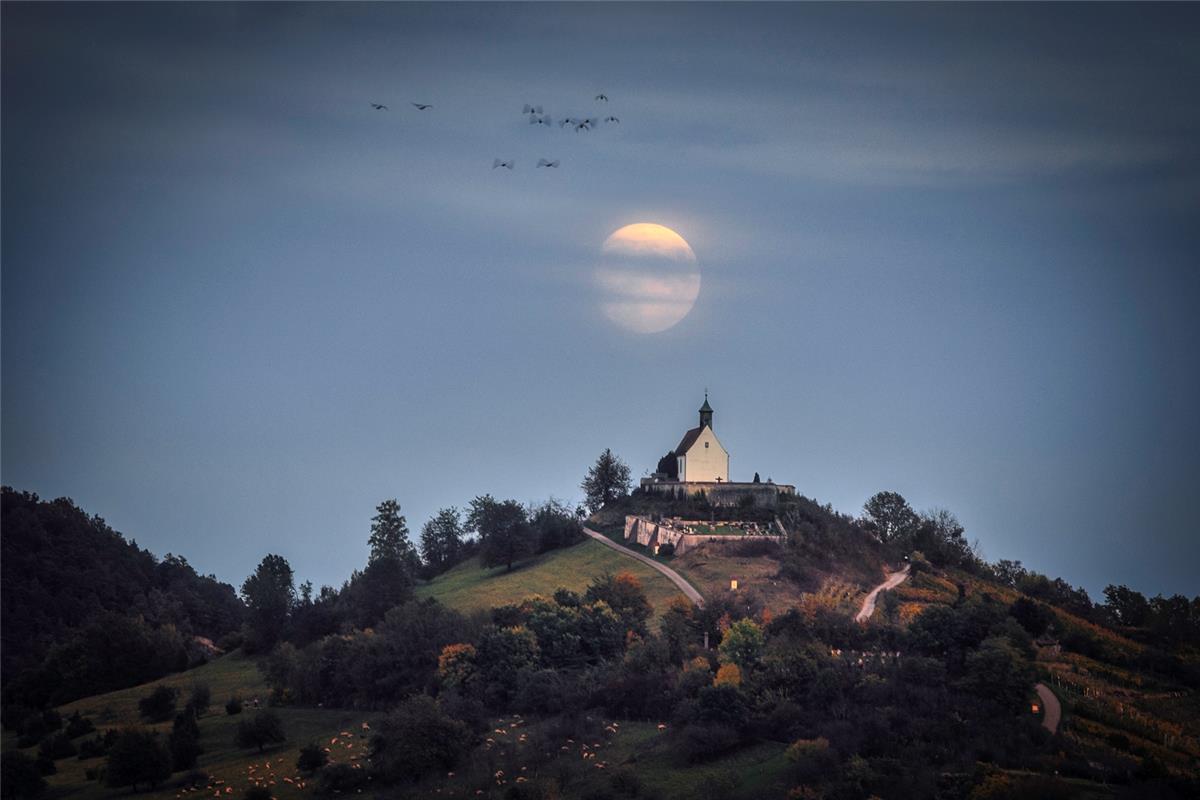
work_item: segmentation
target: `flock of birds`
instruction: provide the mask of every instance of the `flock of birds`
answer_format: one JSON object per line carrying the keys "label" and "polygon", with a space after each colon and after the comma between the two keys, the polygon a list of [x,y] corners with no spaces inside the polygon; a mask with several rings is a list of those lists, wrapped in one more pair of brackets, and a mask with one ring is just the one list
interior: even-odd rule
{"label": "flock of birds", "polygon": [[[621,120],[612,114],[602,117],[566,117],[558,119],[557,124],[561,130],[569,127],[577,133],[592,131],[602,124],[606,125],[619,124]],[[542,105],[524,104],[521,114],[526,117],[530,125],[550,127],[556,123],[555,119],[550,115],[545,113]],[[515,159],[494,158],[492,169],[504,168],[510,170],[515,168]],[[560,165],[560,161],[555,159],[539,158],[535,168],[557,169]],[[410,104],[420,112],[428,111],[434,108],[432,104],[413,102]],[[389,105],[372,101],[369,106],[376,111],[389,111]],[[607,104],[610,98],[602,92],[594,96],[594,102]]]}

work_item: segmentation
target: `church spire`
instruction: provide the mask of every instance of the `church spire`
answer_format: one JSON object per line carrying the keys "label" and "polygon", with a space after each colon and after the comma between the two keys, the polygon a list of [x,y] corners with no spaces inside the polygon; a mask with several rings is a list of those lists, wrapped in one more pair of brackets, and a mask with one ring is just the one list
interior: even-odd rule
{"label": "church spire", "polygon": [[707,427],[712,428],[712,422],[713,410],[709,404],[708,399],[708,394],[706,389],[704,402],[699,410],[700,418],[700,427],[702,428]]}

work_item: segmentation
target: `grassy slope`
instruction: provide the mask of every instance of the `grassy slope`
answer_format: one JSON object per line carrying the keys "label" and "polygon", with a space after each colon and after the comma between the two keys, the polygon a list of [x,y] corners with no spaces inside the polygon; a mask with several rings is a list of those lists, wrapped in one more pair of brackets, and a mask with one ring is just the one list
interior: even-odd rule
{"label": "grassy slope", "polygon": [[472,559],[416,589],[418,596],[435,598],[446,605],[466,612],[485,609],[515,602],[534,595],[550,596],[560,587],[576,591],[583,591],[593,579],[605,573],[630,572],[639,579],[657,617],[665,611],[671,599],[682,595],[669,580],[651,568],[592,540],[542,555],[514,567],[512,572],[506,573],[503,567],[487,569],[480,567],[477,559]]}
{"label": "grassy slope", "polygon": [[[263,754],[233,747],[234,733],[238,721],[253,713],[251,708],[236,716],[227,716],[223,704],[232,694],[245,698],[266,697],[266,686],[253,659],[234,652],[198,668],[143,685],[80,700],[59,708],[64,716],[77,709],[101,730],[140,723],[136,703],[160,683],[181,688],[181,702],[194,684],[206,683],[212,691],[213,707],[199,721],[203,751],[196,766],[221,784],[181,793],[185,796],[240,796],[249,783],[250,767],[257,764],[254,774],[263,774],[263,763],[269,760],[277,782],[271,788],[277,800],[294,800],[314,794],[310,788],[301,789],[284,781],[284,776],[296,778],[295,765],[299,748],[309,741],[321,741],[328,745],[335,736],[341,740],[333,749],[333,759],[345,760],[362,751],[366,739],[338,737],[341,731],[360,732],[362,722],[375,719],[378,715],[352,711],[297,708],[276,708],[289,741],[267,749]],[[113,790],[86,779],[85,769],[104,764],[104,758],[84,760],[72,757],[56,761],[57,774],[47,777],[49,788],[44,798],[100,798],[129,794],[127,789]],[[138,798],[169,800],[180,796],[185,773],[177,773],[155,791],[139,793]],[[171,723],[150,726],[168,734]],[[348,740],[354,749],[343,747]]]}

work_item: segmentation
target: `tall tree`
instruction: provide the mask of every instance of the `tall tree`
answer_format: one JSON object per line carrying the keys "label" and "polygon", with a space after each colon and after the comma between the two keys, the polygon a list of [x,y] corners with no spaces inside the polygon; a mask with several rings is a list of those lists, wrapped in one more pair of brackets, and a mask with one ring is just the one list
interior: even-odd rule
{"label": "tall tree", "polygon": [[480,535],[481,557],[484,566],[506,565],[506,571],[511,571],[513,563],[531,552],[534,547],[533,536],[524,507],[514,500],[496,501],[490,495],[474,498],[468,518],[469,523]]}
{"label": "tall tree", "polygon": [[460,513],[456,507],[440,509],[435,517],[427,521],[422,529],[420,540],[421,555],[426,564],[436,573],[444,571],[454,564],[458,559],[463,547],[463,526]]}
{"label": "tall tree", "polygon": [[864,505],[864,511],[867,517],[875,526],[880,539],[885,543],[913,533],[919,521],[919,517],[900,494],[890,491],[884,491],[872,496]]}
{"label": "tall tree", "polygon": [[411,571],[415,573],[420,568],[420,559],[409,537],[409,532],[405,518],[400,512],[401,506],[395,498],[384,501],[377,506],[376,515],[372,518],[371,533],[369,540],[371,562],[381,559],[391,558],[398,559]]}
{"label": "tall tree", "polygon": [[261,561],[256,570],[243,584],[241,592],[249,611],[248,622],[251,649],[267,650],[279,640],[296,600],[292,570],[286,559],[280,555],[269,554]]}
{"label": "tall tree", "polygon": [[581,485],[586,497],[586,503],[593,514],[607,504],[630,493],[630,468],[606,448],[588,472]]}

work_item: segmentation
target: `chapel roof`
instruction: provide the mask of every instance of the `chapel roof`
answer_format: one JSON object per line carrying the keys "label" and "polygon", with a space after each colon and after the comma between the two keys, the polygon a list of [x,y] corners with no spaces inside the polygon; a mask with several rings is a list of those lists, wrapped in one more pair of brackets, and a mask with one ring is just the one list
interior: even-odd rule
{"label": "chapel roof", "polygon": [[696,427],[687,431],[680,443],[674,451],[676,455],[685,455],[701,434],[703,427]]}

